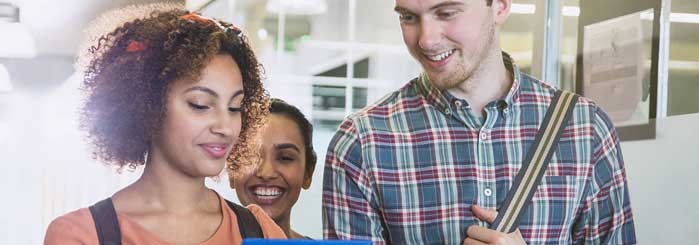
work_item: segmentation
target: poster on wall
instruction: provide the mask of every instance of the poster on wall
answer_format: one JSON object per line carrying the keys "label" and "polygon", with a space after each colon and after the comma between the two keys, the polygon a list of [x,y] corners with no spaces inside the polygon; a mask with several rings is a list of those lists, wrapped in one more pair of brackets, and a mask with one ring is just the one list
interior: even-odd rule
{"label": "poster on wall", "polygon": [[576,92],[591,99],[607,113],[614,124],[621,141],[654,139],[656,134],[657,92],[659,62],[660,26],[661,0],[618,0],[614,1],[598,0],[580,1],[580,13],[578,21],[578,51],[576,65]]}
{"label": "poster on wall", "polygon": [[649,118],[649,101],[650,55],[651,49],[653,9],[622,16],[585,26],[583,34],[584,41],[583,50],[583,87],[586,96],[592,99],[606,111],[616,126],[638,125],[648,123]]}

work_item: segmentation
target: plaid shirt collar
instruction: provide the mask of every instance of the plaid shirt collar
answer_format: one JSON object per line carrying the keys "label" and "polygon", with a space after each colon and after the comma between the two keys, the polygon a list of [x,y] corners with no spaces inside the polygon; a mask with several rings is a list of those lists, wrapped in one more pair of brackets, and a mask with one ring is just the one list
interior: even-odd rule
{"label": "plaid shirt collar", "polygon": [[[429,79],[423,71],[416,80],[413,81],[419,93],[425,98],[428,103],[433,105],[441,111],[448,109],[454,100],[459,99],[446,91],[442,91],[432,85],[429,81]],[[502,100],[508,104],[506,105],[512,105],[518,94],[521,78],[521,72],[514,61],[509,54],[503,51],[502,54],[504,63],[507,70],[514,79],[511,87],[507,95]]]}

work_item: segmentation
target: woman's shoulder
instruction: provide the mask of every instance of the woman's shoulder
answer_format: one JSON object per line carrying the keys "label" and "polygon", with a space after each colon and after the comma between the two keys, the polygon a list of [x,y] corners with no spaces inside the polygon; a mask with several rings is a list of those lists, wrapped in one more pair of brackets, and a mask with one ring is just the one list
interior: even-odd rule
{"label": "woman's shoulder", "polygon": [[69,244],[82,243],[91,244],[97,242],[97,237],[93,219],[91,214],[88,208],[81,208],[58,217],[50,223],[47,229],[45,237],[44,244]]}

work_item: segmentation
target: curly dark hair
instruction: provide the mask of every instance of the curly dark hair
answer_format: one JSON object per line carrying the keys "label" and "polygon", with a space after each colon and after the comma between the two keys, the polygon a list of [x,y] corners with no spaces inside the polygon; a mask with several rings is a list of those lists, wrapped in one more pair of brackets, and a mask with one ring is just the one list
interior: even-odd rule
{"label": "curly dark hair", "polygon": [[296,107],[287,103],[281,99],[273,98],[271,100],[270,113],[284,116],[292,120],[299,126],[300,132],[303,138],[306,159],[305,174],[312,175],[317,161],[317,156],[312,143],[313,126],[300,110]]}
{"label": "curly dark hair", "polygon": [[[258,154],[254,144],[249,144],[268,115],[269,97],[262,85],[261,78],[263,71],[246,39],[237,28],[228,23],[202,17],[186,10],[180,5],[172,6],[152,5],[148,6],[132,6],[112,12],[112,17],[120,17],[131,11],[146,11],[142,16],[128,21],[119,21],[119,26],[105,34],[98,35],[79,59],[85,64],[83,89],[87,97],[81,112],[80,126],[86,131],[92,147],[94,157],[106,163],[122,167],[127,166],[132,169],[145,164],[152,139],[159,133],[163,119],[166,115],[166,97],[172,82],[179,79],[198,80],[204,67],[218,54],[230,54],[239,67],[242,74],[244,97],[242,104],[242,124],[239,139],[229,156],[227,169],[236,171],[240,166],[232,163],[255,162],[235,160],[254,158]],[[111,19],[103,17],[102,22]]]}

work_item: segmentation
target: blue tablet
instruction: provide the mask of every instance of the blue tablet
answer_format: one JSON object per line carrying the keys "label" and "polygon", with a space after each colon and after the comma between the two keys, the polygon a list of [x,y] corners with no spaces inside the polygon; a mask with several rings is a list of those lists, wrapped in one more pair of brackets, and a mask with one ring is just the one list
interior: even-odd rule
{"label": "blue tablet", "polygon": [[373,244],[369,241],[357,240],[312,240],[292,239],[288,240],[272,239],[261,239],[258,238],[254,239],[244,239],[242,244],[245,245],[338,245],[342,244],[357,245],[369,245]]}

